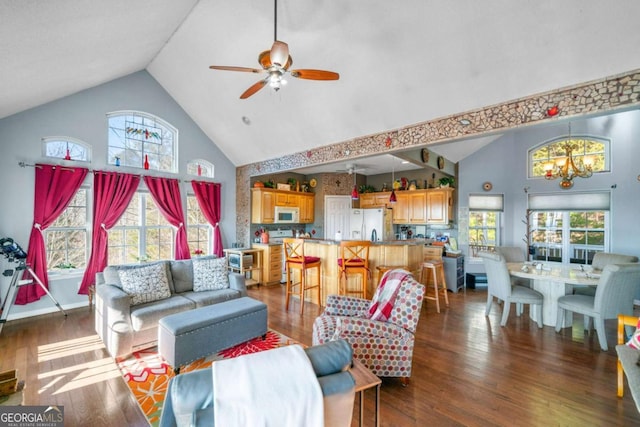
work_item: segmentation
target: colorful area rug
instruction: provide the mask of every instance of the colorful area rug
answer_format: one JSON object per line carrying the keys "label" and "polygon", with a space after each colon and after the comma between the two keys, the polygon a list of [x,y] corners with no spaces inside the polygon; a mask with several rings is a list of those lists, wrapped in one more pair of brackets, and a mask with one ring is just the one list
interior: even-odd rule
{"label": "colorful area rug", "polygon": [[[152,426],[158,425],[166,391],[169,381],[174,375],[173,370],[157,352],[157,347],[133,353],[129,358],[117,360],[118,367],[144,413]],[[297,341],[270,329],[266,335],[266,340],[259,337],[194,362],[181,368],[181,373],[188,372],[208,367],[215,361],[258,352],[297,343]]]}

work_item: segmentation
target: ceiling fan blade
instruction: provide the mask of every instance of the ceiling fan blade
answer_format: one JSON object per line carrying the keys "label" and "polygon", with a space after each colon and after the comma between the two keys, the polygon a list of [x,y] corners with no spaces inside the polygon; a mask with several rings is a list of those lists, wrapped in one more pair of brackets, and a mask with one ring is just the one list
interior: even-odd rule
{"label": "ceiling fan blade", "polygon": [[277,65],[283,68],[287,62],[289,58],[289,51],[287,43],[276,40],[273,44],[270,53],[270,59],[272,64]]}
{"label": "ceiling fan blade", "polygon": [[213,69],[229,71],[251,72],[254,73],[261,73],[265,71],[260,69],[244,67],[228,66],[220,66],[212,65],[208,68]]}
{"label": "ceiling fan blade", "polygon": [[247,89],[240,97],[240,99],[245,99],[251,96],[257,92],[264,87],[267,83],[268,78],[263,80],[259,81]]}
{"label": "ceiling fan blade", "polygon": [[291,70],[290,72],[293,77],[304,79],[317,80],[339,80],[339,74],[334,72],[321,70],[307,69],[299,69],[297,70]]}

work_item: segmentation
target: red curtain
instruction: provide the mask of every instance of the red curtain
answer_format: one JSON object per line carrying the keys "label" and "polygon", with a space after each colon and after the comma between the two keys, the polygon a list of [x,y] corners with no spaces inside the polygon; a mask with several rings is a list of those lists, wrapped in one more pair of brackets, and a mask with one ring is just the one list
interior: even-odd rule
{"label": "red curtain", "polygon": [[175,260],[186,259],[190,259],[189,247],[188,247],[186,230],[184,223],[184,214],[183,212],[178,179],[159,178],[148,176],[144,176],[144,181],[159,209],[170,224],[177,228],[175,247]]}
{"label": "red curtain", "polygon": [[212,253],[219,257],[223,257],[223,247],[219,225],[221,208],[221,184],[217,183],[196,181],[192,181],[192,186],[198,203],[203,214],[207,220],[214,228],[213,249]]}
{"label": "red curtain", "polygon": [[[81,168],[38,164],[35,168],[34,218],[28,246],[26,263],[30,266],[48,290],[47,260],[43,231],[51,225],[66,208],[83,182],[88,172],[87,168]],[[34,282],[34,284],[21,286],[16,297],[15,304],[22,305],[38,300],[47,293]],[[23,279],[31,279],[30,275],[25,272]]]}
{"label": "red curtain", "polygon": [[91,252],[90,258],[82,280],[78,294],[88,294],[88,288],[95,283],[95,276],[97,272],[104,270],[108,262],[108,230],[114,226],[126,210],[139,185],[140,177],[135,175],[96,171],[94,175],[94,193],[93,230]]}

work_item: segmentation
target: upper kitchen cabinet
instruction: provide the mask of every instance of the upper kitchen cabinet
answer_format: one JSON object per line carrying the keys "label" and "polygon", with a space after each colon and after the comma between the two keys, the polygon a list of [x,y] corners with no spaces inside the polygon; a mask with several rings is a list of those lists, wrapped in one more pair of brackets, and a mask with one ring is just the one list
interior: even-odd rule
{"label": "upper kitchen cabinet", "polygon": [[252,223],[263,224],[270,224],[275,222],[275,192],[273,191],[259,188],[255,188],[251,190],[252,192],[252,198],[251,219]]}
{"label": "upper kitchen cabinet", "polygon": [[442,188],[429,190],[428,189],[426,203],[427,211],[426,224],[448,224],[453,218],[453,188]]}
{"label": "upper kitchen cabinet", "polygon": [[376,193],[366,193],[360,194],[360,208],[384,208],[389,206],[390,204],[389,200],[391,192],[378,192]]}
{"label": "upper kitchen cabinet", "polygon": [[314,193],[302,193],[299,195],[300,215],[300,223],[314,223]]}

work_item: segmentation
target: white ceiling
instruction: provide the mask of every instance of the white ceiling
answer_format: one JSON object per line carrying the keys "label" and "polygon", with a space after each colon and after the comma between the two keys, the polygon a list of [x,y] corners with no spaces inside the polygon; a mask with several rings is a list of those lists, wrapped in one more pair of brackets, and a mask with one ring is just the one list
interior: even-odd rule
{"label": "white ceiling", "polygon": [[[255,74],[210,70],[209,64],[257,67],[257,55],[273,43],[273,2],[269,0],[60,0],[56,1],[0,0],[0,119],[145,68],[163,86],[234,164],[238,166],[392,129],[640,68],[640,2],[635,0],[603,1],[568,0],[562,1],[462,0],[454,1],[406,0],[395,2],[384,0],[280,0],[278,6],[278,38],[288,43],[295,68],[325,69],[341,73],[338,81],[321,82],[288,78],[290,84],[275,94],[267,87],[245,101],[238,96],[260,78]],[[487,143],[487,139],[429,147],[453,161]],[[250,125],[243,124],[242,117],[250,119]]]}

